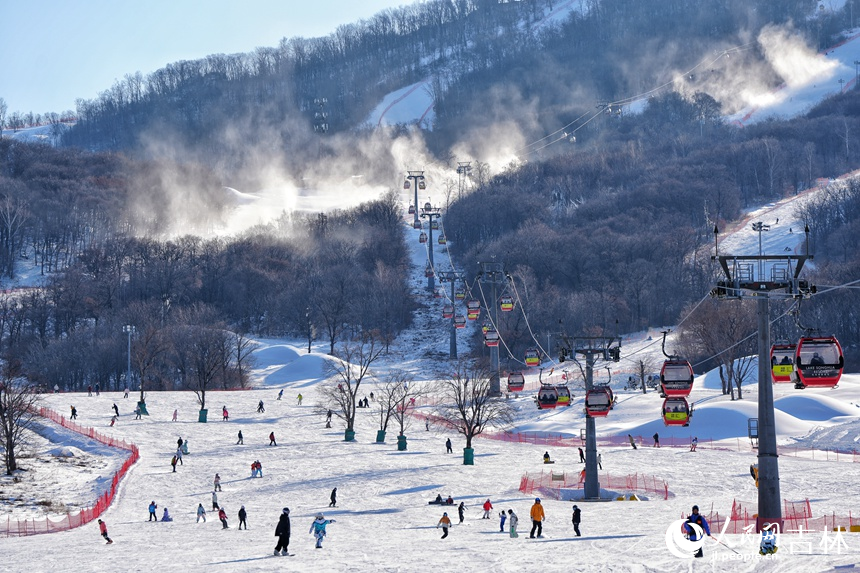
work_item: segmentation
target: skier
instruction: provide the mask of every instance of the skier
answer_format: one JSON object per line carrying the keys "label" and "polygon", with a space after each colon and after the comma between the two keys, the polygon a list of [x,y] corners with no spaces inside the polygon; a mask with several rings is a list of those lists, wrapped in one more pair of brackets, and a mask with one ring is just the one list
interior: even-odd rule
{"label": "skier", "polygon": [[633,437],[631,436],[633,435],[628,434],[628,439],[631,446],[635,451],[637,448]]}
{"label": "skier", "polygon": [[493,508],[493,507],[489,498],[483,503],[484,514],[482,518],[483,519],[490,519],[490,513]]}
{"label": "skier", "polygon": [[303,397],[301,393],[299,393],[297,397],[297,405],[300,406],[301,406]]}
{"label": "skier", "polygon": [[577,537],[581,536],[580,532],[579,527],[581,520],[581,511],[577,505],[573,505],[572,521],[573,527]]}
{"label": "skier", "polygon": [[585,456],[583,451],[581,447],[579,447],[578,450],[579,450],[579,454],[580,462],[585,463]]}
{"label": "skier", "polygon": [[265,412],[263,400],[260,400],[258,404],[257,411],[259,413],[263,413]]}
{"label": "skier", "polygon": [[256,478],[257,476],[257,463],[255,460],[251,465],[251,478]]}
{"label": "skier", "polygon": [[694,437],[691,442],[691,444],[690,451],[693,452],[698,451],[696,450],[698,441],[697,437]]}
{"label": "skier", "polygon": [[258,477],[262,478],[263,476],[262,468],[262,464],[258,459],[256,462]]}
{"label": "skier", "polygon": [[[711,535],[708,523],[700,513],[697,505],[692,506],[692,507],[692,514],[688,517],[687,521],[684,525],[685,530],[689,540],[694,542],[702,540],[695,528],[690,525],[695,524],[700,527],[700,531],[709,536]],[[703,556],[701,544],[694,556],[698,558],[704,557]]]}
{"label": "skier", "polygon": [[238,435],[238,440],[236,445],[244,444],[243,443],[243,435],[241,430],[239,430]]}
{"label": "skier", "polygon": [[176,422],[178,418],[178,409],[175,409],[173,413],[172,420],[174,422]]}
{"label": "skier", "polygon": [[171,460],[172,472],[176,472],[177,457],[174,455]]}
{"label": "skier", "polygon": [[213,490],[212,495],[212,510],[216,510],[220,509],[218,502],[216,493]]}
{"label": "skier", "polygon": [[206,513],[204,508],[200,502],[197,509],[197,521],[195,522],[199,523],[200,519],[202,518],[205,524],[206,520]]}
{"label": "skier", "polygon": [[517,532],[518,518],[516,514],[515,514],[512,509],[508,509],[509,518],[510,538],[517,538],[518,536]]}
{"label": "skier", "polygon": [[602,454],[598,453],[597,458],[597,463],[600,469],[602,470]]}
{"label": "skier", "polygon": [[452,453],[452,444],[450,439],[449,437],[446,441],[446,453]]}
{"label": "skier", "polygon": [[225,404],[222,408],[222,420],[225,421],[229,421],[229,414]]}
{"label": "skier", "polygon": [[290,520],[289,516],[290,510],[284,507],[275,531],[275,536],[278,537],[278,542],[274,550],[274,555],[278,555],[280,551],[283,556],[288,555],[288,549],[290,534]]}
{"label": "skier", "polygon": [[164,507],[163,514],[161,520],[163,522],[169,522],[173,521],[172,517],[169,515],[168,508]]}
{"label": "skier", "polygon": [[500,519],[500,532],[504,532],[505,522],[507,518],[507,513],[503,510],[502,510],[499,515]]}
{"label": "skier", "polygon": [[652,447],[660,447],[659,438],[659,434],[655,432],[655,433],[653,436],[654,442],[654,446]]}
{"label": "skier", "polygon": [[221,484],[221,480],[220,475],[216,472],[214,479],[214,491],[222,491]]}
{"label": "skier", "polygon": [[336,507],[337,488],[335,486],[332,491],[330,497],[330,502],[329,507]]}
{"label": "skier", "polygon": [[119,417],[120,413],[119,415],[118,407],[114,402],[113,404],[113,408],[117,417]]}
{"label": "skier", "polygon": [[112,544],[112,541],[108,535],[106,523],[102,520],[98,518],[98,522],[101,536],[106,540],[107,544]]}
{"label": "skier", "polygon": [[443,530],[443,534],[440,539],[445,539],[448,535],[450,526],[451,526],[451,522],[448,516],[447,512],[444,512],[442,517],[437,524],[437,529],[441,526]]}
{"label": "skier", "polygon": [[77,412],[76,408],[72,405],[71,407],[70,405],[71,411],[70,419],[76,419],[77,417]]}
{"label": "skier", "polygon": [[542,539],[542,522],[545,518],[545,514],[540,499],[536,497],[535,502],[530,511],[530,516],[532,520],[533,524],[530,534],[530,538],[535,538],[535,532],[537,532],[537,537]]}
{"label": "skier", "polygon": [[149,517],[148,521],[158,521],[158,519],[156,515],[157,504],[153,501],[152,500],[148,507],[149,513]]}
{"label": "skier", "polygon": [[763,523],[761,531],[761,537],[759,554],[766,555],[777,553],[778,548],[776,544],[777,539],[775,530],[777,529],[777,525],[770,523]]}
{"label": "skier", "polygon": [[284,391],[282,387],[279,392],[277,398],[278,402],[279,401],[282,399],[283,393]]}
{"label": "skier", "polygon": [[182,450],[181,446],[177,448],[175,456],[180,464],[180,465],[184,465],[182,458]]}
{"label": "skier", "polygon": [[464,513],[466,509],[464,503],[465,502],[460,502],[459,506],[458,507],[459,523],[463,524],[464,518]]}
{"label": "skier", "polygon": [[141,419],[142,411],[139,406],[136,406],[134,411],[135,415],[135,419]]}
{"label": "skier", "polygon": [[245,527],[245,530],[248,530],[246,521],[247,513],[245,509],[244,505],[242,505],[238,513],[239,524],[238,529],[241,530],[244,523]]}
{"label": "skier", "polygon": [[269,436],[270,441],[269,445],[272,446],[272,445],[277,446],[275,438],[274,432],[271,432]]}
{"label": "skier", "polygon": [[228,528],[227,517],[225,509],[223,507],[219,509],[218,516],[222,524],[222,529],[226,529]]}
{"label": "skier", "polygon": [[330,523],[335,523],[335,520],[325,520],[323,513],[318,513],[315,520],[310,527],[309,533],[315,534],[316,542],[316,548],[322,548],[322,544],[323,540],[326,535],[326,526]]}

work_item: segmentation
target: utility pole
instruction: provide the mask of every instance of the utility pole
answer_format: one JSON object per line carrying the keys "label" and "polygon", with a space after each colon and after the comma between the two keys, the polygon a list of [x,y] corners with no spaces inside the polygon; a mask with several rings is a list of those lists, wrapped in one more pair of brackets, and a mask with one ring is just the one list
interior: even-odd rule
{"label": "utility pole", "polygon": [[[717,238],[720,230],[714,227],[715,253],[711,260],[718,261],[726,277],[726,281],[718,281],[710,296],[722,299],[739,300],[746,296],[754,297],[757,301],[758,337],[758,504],[756,530],[760,531],[763,522],[779,523],[779,531],[783,531],[782,514],[772,381],[770,366],[770,335],[769,304],[770,292],[784,289],[789,297],[801,298],[815,292],[815,287],[799,277],[805,262],[813,258],[809,253],[809,228],[805,227],[806,241],[805,255],[761,255],[755,256],[719,255]],[[757,222],[751,227],[760,233],[763,226],[761,222]]]}
{"label": "utility pole", "polygon": [[[481,270],[478,275],[478,279],[483,283],[491,285],[491,299],[490,303],[491,307],[487,309],[488,317],[492,311],[492,322],[496,329],[499,330],[498,315],[497,292],[497,285],[502,284],[509,279],[508,275],[504,272],[504,263],[494,262],[480,262]],[[490,347],[491,368],[492,372],[490,382],[490,392],[492,396],[501,396],[499,353],[499,346]]]}
{"label": "utility pole", "polygon": [[[434,218],[438,219],[441,215],[441,209],[432,207],[431,203],[427,202],[422,209],[421,214],[421,218],[428,218],[430,223],[428,231],[429,235],[428,245],[429,261],[431,270],[435,271],[434,260],[433,226],[434,222]],[[427,277],[428,281],[427,286],[429,292],[433,293],[435,289],[435,272],[433,273],[429,273]],[[416,207],[416,214],[417,212],[417,205]]]}
{"label": "utility pole", "polygon": [[[455,301],[455,290],[456,282],[464,280],[464,274],[451,270],[453,271],[440,271],[436,273],[438,275],[441,282],[451,282],[451,288],[450,301],[456,308]],[[455,310],[450,320],[450,335],[449,358],[453,360],[457,358],[456,330],[455,321],[457,315]]]}
{"label": "utility pole", "polygon": [[[314,114],[314,131],[323,135],[330,129],[327,120],[329,114],[325,109],[327,102],[327,97],[314,98],[314,104],[317,108]],[[321,151],[322,139],[320,139],[318,145],[318,160],[321,159]]]}
{"label": "utility pole", "polygon": [[464,184],[466,179],[471,176],[472,169],[470,160],[463,162],[458,162],[457,172],[459,181],[458,194],[458,200],[462,199],[463,192],[464,188]]}
{"label": "utility pole", "polygon": [[414,190],[414,219],[413,224],[414,228],[420,228],[418,198],[418,189],[424,190],[426,186],[424,176],[424,170],[409,170],[407,173],[406,180],[404,183],[404,189],[408,190],[411,186]]}
{"label": "utility pole", "polygon": [[853,63],[855,66],[855,89],[859,89],[857,87],[858,82],[860,82],[860,60],[854,60]]}
{"label": "utility pole", "polygon": [[[620,351],[621,339],[617,337],[576,337],[572,338],[562,335],[562,342],[560,348],[559,362],[564,362],[568,357],[575,358],[576,353],[584,356],[586,364],[585,373],[586,396],[593,391],[593,377],[594,365],[598,356],[604,360],[618,362],[620,358]],[[584,488],[584,499],[598,499],[600,488],[598,478],[595,419],[586,411],[586,474]]]}

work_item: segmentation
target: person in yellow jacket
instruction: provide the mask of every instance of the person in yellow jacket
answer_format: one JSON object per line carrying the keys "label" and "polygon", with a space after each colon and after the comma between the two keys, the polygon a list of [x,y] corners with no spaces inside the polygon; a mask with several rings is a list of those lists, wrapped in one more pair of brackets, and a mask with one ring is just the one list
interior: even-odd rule
{"label": "person in yellow jacket", "polygon": [[437,524],[437,528],[441,526],[443,530],[443,534],[441,538],[442,539],[446,538],[448,535],[450,525],[451,527],[451,522],[448,516],[446,511],[440,520]]}
{"label": "person in yellow jacket", "polygon": [[533,523],[529,538],[535,538],[535,532],[537,532],[537,537],[542,538],[542,523],[545,518],[544,510],[540,498],[536,498],[535,502],[530,511],[530,516]]}

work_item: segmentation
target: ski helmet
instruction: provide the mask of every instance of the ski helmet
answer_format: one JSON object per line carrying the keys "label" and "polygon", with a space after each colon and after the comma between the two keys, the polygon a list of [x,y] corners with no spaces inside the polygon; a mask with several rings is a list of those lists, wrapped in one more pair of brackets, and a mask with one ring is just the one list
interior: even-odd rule
{"label": "ski helmet", "polygon": [[283,514],[285,514],[289,515],[290,509],[285,507],[282,511],[283,511]]}

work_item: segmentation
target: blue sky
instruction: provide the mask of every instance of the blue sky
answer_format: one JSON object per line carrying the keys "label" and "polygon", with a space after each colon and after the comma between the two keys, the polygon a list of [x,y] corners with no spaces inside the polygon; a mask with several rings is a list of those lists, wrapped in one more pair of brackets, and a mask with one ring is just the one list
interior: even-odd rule
{"label": "blue sky", "polygon": [[340,25],[369,17],[383,9],[413,3],[411,0],[0,0],[0,63],[0,96],[6,101],[9,111],[42,113],[52,111],[74,110],[76,98],[92,99],[126,74],[139,71],[145,75],[171,62],[201,58],[209,54],[249,52],[260,46],[276,47],[282,37],[314,37],[328,35]]}

